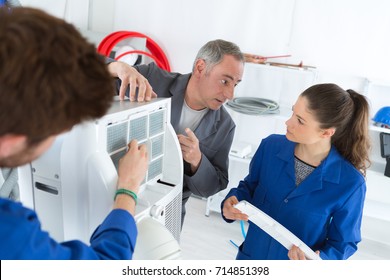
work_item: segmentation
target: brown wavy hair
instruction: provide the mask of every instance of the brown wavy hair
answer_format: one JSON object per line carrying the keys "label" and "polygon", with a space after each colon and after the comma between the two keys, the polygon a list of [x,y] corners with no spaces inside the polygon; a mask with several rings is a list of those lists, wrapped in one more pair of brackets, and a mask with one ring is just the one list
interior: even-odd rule
{"label": "brown wavy hair", "polygon": [[37,9],[23,7],[10,9],[3,7],[0,12],[0,136],[7,134],[26,135],[30,144],[40,142],[48,137],[65,131],[81,121],[94,119],[103,116],[112,102],[114,93],[114,85],[103,58],[97,54],[95,46],[82,37],[73,25]]}
{"label": "brown wavy hair", "polygon": [[327,83],[329,84],[318,84],[311,87],[304,91],[301,96],[306,98],[308,102],[308,108],[314,115],[316,119],[320,124],[320,128],[325,129],[332,127],[336,129],[335,133],[332,137],[332,143],[342,155],[349,161],[365,176],[366,170],[371,164],[369,157],[371,146],[371,141],[369,137],[368,127],[369,123],[369,104],[364,96],[351,89],[345,90],[335,84]]}

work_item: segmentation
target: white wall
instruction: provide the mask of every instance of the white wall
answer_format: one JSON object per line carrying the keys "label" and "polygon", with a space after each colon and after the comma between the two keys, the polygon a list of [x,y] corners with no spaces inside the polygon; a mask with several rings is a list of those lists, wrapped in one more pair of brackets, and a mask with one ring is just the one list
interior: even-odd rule
{"label": "white wall", "polygon": [[291,54],[291,58],[278,60],[281,62],[300,63],[316,66],[319,71],[319,82],[336,82],[342,86],[359,90],[363,88],[363,78],[379,80],[390,80],[387,67],[390,63],[390,18],[387,13],[390,9],[390,1],[384,0],[201,0],[194,1],[182,0],[55,0],[21,0],[22,5],[40,7],[75,24],[82,29],[88,28],[95,31],[109,33],[119,30],[138,31],[154,39],[165,51],[171,64],[173,71],[189,72],[198,49],[209,40],[220,38],[233,41],[239,45],[244,52],[267,55]]}
{"label": "white wall", "polygon": [[55,16],[66,19],[68,21],[73,23],[80,28],[87,29],[88,27],[89,10],[90,0],[36,0],[19,0],[20,4],[23,6],[27,6],[39,8]]}
{"label": "white wall", "polygon": [[186,72],[190,71],[193,59],[198,49],[208,40],[222,38],[236,42],[244,52],[268,55],[291,54],[291,58],[284,60],[290,63],[300,63],[316,66],[320,71],[320,78],[324,81],[336,81],[357,87],[361,86],[358,78],[365,77],[386,80],[390,79],[387,68],[390,63],[390,18],[387,13],[390,9],[390,2],[386,0],[248,0],[200,0],[194,1],[172,0],[115,0],[114,30],[129,30],[141,32],[151,37],[161,45],[166,52],[175,71]]}

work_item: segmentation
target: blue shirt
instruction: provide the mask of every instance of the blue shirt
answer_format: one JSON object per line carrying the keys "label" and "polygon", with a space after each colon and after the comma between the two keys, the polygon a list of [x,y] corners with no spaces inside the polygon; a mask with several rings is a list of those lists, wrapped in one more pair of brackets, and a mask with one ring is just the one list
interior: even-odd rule
{"label": "blue shirt", "polygon": [[[271,135],[262,141],[251,162],[248,176],[239,183],[239,187],[231,189],[225,199],[234,195],[240,200],[246,200],[275,219],[293,233],[315,251],[320,249],[320,258],[325,259],[348,259],[357,249],[357,245],[361,240],[360,230],[366,187],[365,178],[354,166],[340,155],[335,147],[332,147],[328,156],[310,175],[296,187],[295,183],[294,150],[296,144],[288,140],[285,135]],[[246,237],[238,252],[237,259],[288,259],[288,250],[258,227],[250,222]]]}
{"label": "blue shirt", "polygon": [[104,221],[94,232],[90,240],[90,246],[80,241],[75,240],[59,243],[52,239],[47,232],[42,231],[40,223],[35,212],[22,206],[22,204],[6,199],[0,198],[0,259],[37,259],[41,260],[46,259],[56,259],[60,260],[75,259],[81,260],[82,259],[131,259],[134,250],[137,233],[136,225],[133,217],[126,210],[118,209],[111,211]]}

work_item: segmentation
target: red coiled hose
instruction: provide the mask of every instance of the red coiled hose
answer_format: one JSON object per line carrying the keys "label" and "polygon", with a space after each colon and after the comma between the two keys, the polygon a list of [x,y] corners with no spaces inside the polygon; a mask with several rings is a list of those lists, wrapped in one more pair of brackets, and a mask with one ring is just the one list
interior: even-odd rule
{"label": "red coiled hose", "polygon": [[158,44],[149,37],[143,34],[138,32],[128,31],[118,31],[110,34],[103,39],[98,46],[97,50],[101,55],[109,56],[112,50],[119,42],[128,38],[136,37],[141,38],[146,38],[146,48],[151,52],[149,53],[141,50],[137,50],[126,52],[120,55],[117,59],[127,54],[133,53],[137,53],[151,57],[156,62],[159,67],[168,71],[171,71],[169,63],[167,58],[165,54]]}

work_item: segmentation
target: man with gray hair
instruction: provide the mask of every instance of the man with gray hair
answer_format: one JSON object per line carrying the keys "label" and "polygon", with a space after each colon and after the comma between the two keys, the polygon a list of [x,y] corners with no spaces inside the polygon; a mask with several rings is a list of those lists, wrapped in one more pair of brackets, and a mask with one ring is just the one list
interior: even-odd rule
{"label": "man with gray hair", "polygon": [[[188,74],[172,73],[159,68],[155,63],[131,67],[123,62],[110,62],[109,68],[112,75],[119,76],[117,88],[120,89],[121,80],[127,76],[135,76],[140,73],[146,78],[149,85],[148,92],[138,92],[138,99],[141,93],[143,99],[148,100],[155,92],[160,97],[171,97],[171,123],[177,134],[182,150],[184,165],[182,216],[182,227],[184,222],[185,210],[185,205],[192,193],[202,197],[208,197],[226,188],[228,183],[228,175],[229,153],[233,139],[235,129],[235,125],[231,117],[222,105],[234,97],[234,88],[241,81],[244,68],[244,57],[238,46],[231,42],[218,39],[206,43],[199,51],[194,62],[192,72]],[[125,94],[135,101],[135,89],[129,95],[129,89]],[[124,98],[125,93],[120,91],[120,97]]]}

